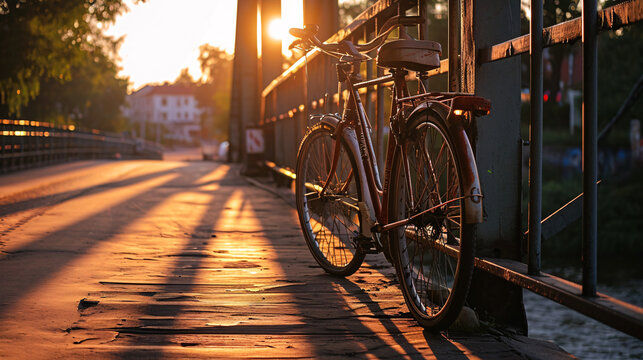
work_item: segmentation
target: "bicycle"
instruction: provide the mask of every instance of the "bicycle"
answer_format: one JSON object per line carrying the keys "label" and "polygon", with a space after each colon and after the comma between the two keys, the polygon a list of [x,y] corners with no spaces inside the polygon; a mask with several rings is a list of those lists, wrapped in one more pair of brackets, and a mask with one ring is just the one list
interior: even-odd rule
{"label": "bicycle", "polygon": [[[490,110],[490,101],[465,93],[429,92],[418,84],[418,94],[411,95],[405,79],[411,70],[421,79],[427,78],[427,72],[440,66],[440,43],[408,38],[385,42],[392,29],[422,23],[423,19],[416,16],[395,16],[385,23],[377,37],[365,44],[356,44],[346,40],[335,43],[323,43],[315,36],[319,26],[309,24],[302,29],[291,29],[289,33],[298,38],[290,46],[307,50],[315,47],[324,53],[338,58],[337,69],[338,81],[345,84],[348,94],[341,117],[337,114],[310,115],[310,120],[317,124],[309,128],[299,147],[296,166],[296,203],[301,227],[308,247],[318,264],[329,274],[348,277],[360,268],[366,254],[383,252],[389,262],[393,263],[407,307],[419,324],[426,328],[438,330],[446,329],[456,318],[464,305],[474,266],[475,224],[482,222],[482,197],[475,160],[466,132],[474,116],[487,115]],[[380,180],[373,145],[370,137],[371,127],[358,92],[359,88],[387,83],[393,81],[390,126],[383,185]],[[390,74],[371,80],[362,80],[359,74],[359,64],[371,58],[364,54],[378,48],[377,65],[389,69]]]}

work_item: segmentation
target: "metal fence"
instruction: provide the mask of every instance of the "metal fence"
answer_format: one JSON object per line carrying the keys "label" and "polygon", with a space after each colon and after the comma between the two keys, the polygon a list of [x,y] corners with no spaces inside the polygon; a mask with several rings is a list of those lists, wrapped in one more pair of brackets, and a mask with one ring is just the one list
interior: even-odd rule
{"label": "metal fence", "polygon": [[[266,140],[266,159],[283,166],[294,168],[299,143],[309,125],[307,121],[309,114],[328,112],[340,112],[346,89],[338,90],[336,78],[335,59],[314,50],[308,53],[268,85],[262,92],[260,124],[263,129]],[[387,19],[407,11],[420,15],[424,8],[416,3],[405,1],[381,0],[356,17],[353,22],[329,38],[327,42],[336,42],[347,39],[357,43],[371,40]],[[383,86],[370,86],[362,91],[365,108],[370,119],[374,119],[375,143],[378,159],[383,159],[385,120],[390,109],[386,109],[384,91],[392,82]],[[373,60],[367,62],[362,69],[363,77],[368,78],[383,74],[382,69],[378,69]],[[446,71],[446,66],[432,72],[436,74]],[[423,27],[418,27],[419,37],[423,37]],[[314,77],[314,81],[308,81],[308,77]]]}
{"label": "metal fence", "polygon": [[24,120],[0,120],[0,172],[4,173],[34,167],[76,160],[93,159],[108,159],[131,158],[162,159],[162,148],[156,144],[140,139],[131,138],[115,134],[110,134],[94,130],[76,130],[73,125],[65,125],[59,126],[44,122]]}
{"label": "metal fence", "polygon": [[[596,38],[599,31],[616,29],[643,20],[643,0],[633,0],[597,11],[597,0],[583,0],[583,16],[543,29],[542,0],[531,0],[531,33],[488,46],[476,43],[475,5],[480,6],[480,0],[449,0],[449,22],[448,59],[442,60],[440,68],[430,72],[429,77],[448,72],[448,87],[450,91],[476,92],[475,71],[486,64],[513,57],[531,51],[530,188],[529,221],[529,248],[526,263],[505,258],[476,257],[476,267],[511,283],[530,290],[565,305],[635,337],[643,338],[643,309],[623,302],[596,291],[597,149],[597,97]],[[582,37],[583,43],[584,98],[583,131],[584,180],[583,223],[584,232],[583,269],[583,283],[578,284],[540,272],[540,248],[542,212],[542,115],[543,87],[542,56],[544,47],[576,41]],[[264,131],[266,164],[281,174],[293,178],[298,145],[309,125],[307,121],[309,114],[340,111],[344,92],[337,87],[334,60],[313,50],[299,60],[271,83],[262,91],[260,125]],[[330,38],[328,43],[346,39],[359,42],[371,40],[377,29],[388,19],[399,14],[424,16],[425,1],[381,0],[359,15],[353,22]],[[374,138],[378,160],[382,161],[385,138],[385,120],[388,115],[385,109],[387,83],[363,89],[363,98],[368,117],[374,122]],[[371,60],[362,69],[363,76],[369,79],[383,74]],[[419,25],[416,36],[423,40],[426,29]],[[308,82],[308,76],[314,76],[315,82]],[[513,114],[515,119],[519,119],[519,114]]]}

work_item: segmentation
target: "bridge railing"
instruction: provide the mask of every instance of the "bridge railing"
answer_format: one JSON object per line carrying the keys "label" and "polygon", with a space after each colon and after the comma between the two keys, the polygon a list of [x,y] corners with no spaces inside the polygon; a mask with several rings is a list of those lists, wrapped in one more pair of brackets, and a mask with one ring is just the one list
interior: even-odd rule
{"label": "bridge railing", "polygon": [[[543,29],[543,0],[530,0],[530,33],[525,35],[477,50],[475,61],[481,65],[517,56],[526,53],[530,53],[530,93],[529,219],[526,234],[528,238],[527,264],[506,262],[499,267],[489,266],[478,260],[478,266],[521,286],[565,305],[633,336],[643,339],[643,308],[625,303],[597,291],[597,283],[598,163],[598,123],[597,115],[598,93],[597,39],[599,32],[618,29],[643,20],[643,0],[630,0],[598,11],[596,0],[582,0],[582,16]],[[572,43],[582,38],[583,90],[582,107],[583,149],[583,192],[576,200],[582,201],[582,283],[576,284],[541,272],[541,246],[543,218],[542,212],[543,132],[543,48],[556,45]],[[548,217],[553,218],[558,213],[564,213],[567,207],[576,201],[571,201]],[[473,0],[466,0],[464,5],[473,9]],[[463,57],[465,62],[472,59]]]}
{"label": "bridge railing", "polygon": [[157,159],[162,158],[162,148],[156,144],[140,139],[131,138],[120,135],[101,132],[97,130],[76,130],[73,125],[54,125],[46,122],[0,119],[0,173],[4,173],[34,167],[75,160],[115,158],[134,158]]}
{"label": "bridge railing", "polygon": [[[440,68],[430,72],[430,76],[448,73],[448,90],[478,93],[475,72],[493,62],[514,57],[531,51],[531,55],[530,182],[530,219],[527,234],[529,238],[529,252],[518,257],[528,261],[482,257],[476,258],[476,267],[512,284],[519,286],[551,299],[635,337],[643,338],[643,308],[629,304],[596,291],[596,219],[597,215],[596,174],[597,163],[596,110],[596,38],[599,31],[616,29],[643,20],[643,0],[632,0],[598,11],[596,0],[583,0],[583,16],[543,29],[542,0],[531,0],[531,33],[488,46],[476,43],[474,3],[480,7],[480,0],[449,0],[449,20],[448,59],[442,60]],[[583,284],[577,284],[540,271],[540,248],[542,212],[542,112],[543,90],[542,56],[544,47],[576,41],[582,37],[584,44],[584,113],[583,127],[586,134],[583,151],[585,160],[583,221],[584,225]],[[338,111],[342,108],[343,92],[337,85],[333,60],[313,50],[299,60],[263,90],[261,98],[261,113],[259,124],[264,130],[266,164],[283,176],[293,177],[298,146],[308,126],[308,114]],[[376,29],[390,17],[403,13],[424,16],[424,1],[380,0],[360,15],[354,21],[327,40],[332,43],[346,38],[358,42],[372,39]],[[389,93],[386,84],[364,89],[363,98],[368,117],[374,122],[377,159],[382,161],[386,135],[385,120],[389,115],[385,106]],[[362,70],[367,79],[384,74],[371,60]],[[423,39],[425,29],[418,26],[417,37]],[[315,78],[315,82],[307,82],[308,75]],[[517,112],[510,115],[515,119],[520,119]]]}
{"label": "bridge railing", "polygon": [[[294,168],[299,143],[309,125],[307,121],[309,114],[340,111],[346,90],[338,90],[335,65],[336,60],[313,49],[300,59],[265,88],[262,93],[260,123],[266,140],[265,159],[287,167]],[[371,40],[375,35],[376,31],[387,19],[407,11],[418,13],[425,9],[410,1],[381,0],[356,17],[354,21],[329,38],[327,42],[336,42],[347,39],[356,43]],[[386,109],[384,105],[387,100],[383,95],[386,86],[372,86],[362,92],[364,103],[370,119],[375,119],[374,124],[376,134],[374,143],[378,152],[378,158],[383,158],[385,119],[390,109]],[[377,74],[382,74],[382,69],[377,69],[374,59],[367,62],[362,70],[364,76],[370,78]],[[444,67],[432,73],[436,74],[446,71]],[[418,30],[421,38],[424,31]],[[307,81],[310,76],[315,81]],[[377,54],[373,53],[372,58]]]}

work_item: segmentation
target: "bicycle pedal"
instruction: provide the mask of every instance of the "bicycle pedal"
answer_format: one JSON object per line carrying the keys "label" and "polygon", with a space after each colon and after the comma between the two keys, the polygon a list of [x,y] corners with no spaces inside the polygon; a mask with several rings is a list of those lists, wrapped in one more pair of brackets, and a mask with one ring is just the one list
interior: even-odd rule
{"label": "bicycle pedal", "polygon": [[362,236],[357,236],[353,238],[353,242],[356,248],[359,249],[366,254],[375,254],[379,253],[379,251],[373,239],[368,237]]}

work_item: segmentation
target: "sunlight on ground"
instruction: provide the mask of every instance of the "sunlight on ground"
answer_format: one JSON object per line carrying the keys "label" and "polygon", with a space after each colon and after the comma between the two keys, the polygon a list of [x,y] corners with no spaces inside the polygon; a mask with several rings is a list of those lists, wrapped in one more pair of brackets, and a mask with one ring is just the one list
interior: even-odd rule
{"label": "sunlight on ground", "polygon": [[[101,214],[108,218],[111,216],[111,208],[143,193],[156,186],[169,182],[178,176],[173,174],[166,174],[132,184],[131,186],[117,187],[71,199],[50,209],[41,215],[37,222],[31,222],[29,228],[23,230],[19,233],[13,234],[15,241],[8,242],[2,251],[6,253],[28,246],[32,242],[37,240],[44,233],[53,233],[64,230],[86,220]],[[71,213],[76,216],[61,216],[62,213],[67,214]],[[13,216],[24,216],[19,213]],[[89,202],[91,207],[86,206]],[[4,253],[1,257],[6,257]]]}

